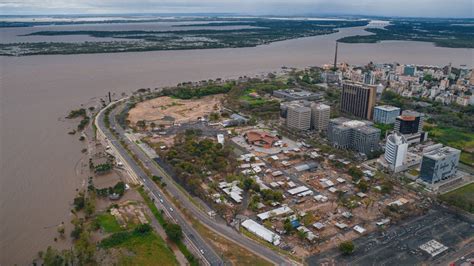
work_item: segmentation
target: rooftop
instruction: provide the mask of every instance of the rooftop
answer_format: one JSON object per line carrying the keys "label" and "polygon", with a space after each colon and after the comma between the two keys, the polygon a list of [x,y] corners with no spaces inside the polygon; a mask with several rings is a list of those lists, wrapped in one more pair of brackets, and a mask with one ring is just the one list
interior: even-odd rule
{"label": "rooftop", "polygon": [[460,154],[461,151],[457,149],[450,147],[446,146],[426,153],[425,152],[424,156],[430,158],[434,160],[437,160],[445,158],[445,157],[457,154]]}
{"label": "rooftop", "polygon": [[380,105],[382,106],[377,106],[374,108],[386,111],[399,111],[400,109],[400,108],[388,105]]}

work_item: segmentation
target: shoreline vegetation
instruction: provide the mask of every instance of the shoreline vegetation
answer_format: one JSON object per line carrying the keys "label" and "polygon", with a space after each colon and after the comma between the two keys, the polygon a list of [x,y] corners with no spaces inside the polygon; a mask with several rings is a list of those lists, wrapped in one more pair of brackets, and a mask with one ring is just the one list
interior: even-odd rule
{"label": "shoreline vegetation", "polygon": [[413,41],[430,42],[439,47],[456,48],[474,48],[474,30],[472,19],[402,19],[398,20],[390,20],[391,24],[383,28],[367,28],[366,31],[374,34],[369,35],[362,35],[350,36],[339,39],[338,41],[344,43],[375,43],[383,41]]}
{"label": "shoreline vegetation", "polygon": [[[195,18],[155,19],[132,20],[128,19],[93,22],[101,24],[130,23],[186,22],[184,24],[171,25],[177,30],[161,31],[135,30],[123,31],[72,30],[68,31],[37,31],[22,36],[89,36],[99,39],[96,41],[72,42],[21,42],[0,44],[0,56],[20,56],[62,54],[82,54],[136,52],[156,51],[253,47],[279,41],[336,33],[341,28],[367,26],[371,20],[366,18],[354,20],[304,20],[257,18],[240,18],[201,17]],[[391,23],[383,28],[369,28],[365,29],[371,35],[359,35],[343,37],[337,42],[348,43],[375,43],[383,41],[413,41],[430,42],[439,47],[456,48],[474,48],[474,42],[473,19],[439,19],[405,18],[396,19],[386,18]],[[84,21],[33,22],[16,22],[0,21],[0,28],[89,24]],[[236,29],[225,29],[226,26],[241,26],[246,28]],[[184,27],[200,27],[200,29],[194,29],[180,30]],[[116,39],[111,41],[100,41],[100,38],[111,38]]]}
{"label": "shoreline vegetation", "polygon": [[40,31],[29,33],[25,36],[62,36],[85,35],[97,38],[113,38],[117,41],[79,42],[75,43],[53,42],[21,42],[0,44],[0,56],[20,56],[54,54],[75,54],[108,53],[168,50],[201,49],[253,47],[278,41],[336,33],[339,28],[367,26],[369,22],[368,20],[343,20],[339,21],[325,20],[281,20],[258,18],[254,19],[226,19],[226,23],[221,22],[206,24],[175,25],[178,29],[185,26],[190,27],[243,26],[248,26],[252,28],[232,29],[217,29],[213,28],[201,29],[166,31],[149,31],[143,30],[121,31],[96,31],[92,30],[78,31]]}

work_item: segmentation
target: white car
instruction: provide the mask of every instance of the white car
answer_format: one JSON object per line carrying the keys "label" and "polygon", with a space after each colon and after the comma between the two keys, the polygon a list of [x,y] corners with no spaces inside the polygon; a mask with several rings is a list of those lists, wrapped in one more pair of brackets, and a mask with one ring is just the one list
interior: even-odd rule
{"label": "white car", "polygon": [[173,208],[170,207],[170,211],[173,212]]}
{"label": "white car", "polygon": [[200,251],[203,255],[204,254],[204,250],[202,249],[200,249]]}
{"label": "white car", "polygon": [[163,203],[163,199],[159,199],[160,202]]}

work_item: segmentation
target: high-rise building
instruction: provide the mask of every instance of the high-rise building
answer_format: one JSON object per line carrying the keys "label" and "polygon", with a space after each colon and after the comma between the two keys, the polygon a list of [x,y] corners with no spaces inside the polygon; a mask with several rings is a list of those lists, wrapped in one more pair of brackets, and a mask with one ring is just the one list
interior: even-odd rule
{"label": "high-rise building", "polygon": [[404,65],[403,75],[406,76],[415,76],[416,70],[416,66],[410,65],[406,65],[405,67]]}
{"label": "high-rise building", "polygon": [[457,168],[459,162],[460,154],[460,150],[446,146],[429,152],[424,154],[423,157],[420,172],[420,178],[424,181],[430,184],[433,184],[446,179],[452,177],[456,174]]}
{"label": "high-rise building", "polygon": [[358,121],[340,117],[341,118],[330,119],[328,127],[328,139],[334,147],[344,149],[350,149],[365,154],[369,154],[379,149],[380,129],[372,127],[370,122]]}
{"label": "high-rise building", "polygon": [[406,158],[408,149],[408,143],[404,136],[399,133],[394,133],[387,136],[386,146],[385,151],[384,157],[388,164],[391,169],[395,172],[402,168],[404,162]]}
{"label": "high-rise building", "polygon": [[423,128],[424,114],[414,111],[407,110],[403,111],[401,115],[396,118],[395,124],[394,128],[396,132],[398,132],[402,134],[413,134],[422,132]]}
{"label": "high-rise building", "polygon": [[364,74],[364,83],[370,85],[374,85],[375,83],[375,74],[374,76],[372,72],[368,72]]}
{"label": "high-rise building", "polygon": [[376,97],[376,86],[369,86],[357,83],[344,83],[343,86],[341,96],[341,106],[340,108],[342,112],[364,119],[371,120],[373,115],[373,109],[375,105]]}
{"label": "high-rise building", "polygon": [[387,105],[384,105],[380,106],[376,106],[374,109],[374,119],[373,119],[375,123],[390,124],[394,124],[396,120],[396,119],[400,114],[400,108],[392,106]]}
{"label": "high-rise building", "polygon": [[311,108],[301,103],[297,102],[293,102],[293,103],[288,105],[287,110],[287,115],[286,119],[287,127],[300,130],[309,130],[311,127]]}
{"label": "high-rise building", "polygon": [[330,113],[330,106],[320,103],[313,103],[311,106],[312,117],[311,122],[312,126],[314,130],[322,131],[326,131],[329,123]]}

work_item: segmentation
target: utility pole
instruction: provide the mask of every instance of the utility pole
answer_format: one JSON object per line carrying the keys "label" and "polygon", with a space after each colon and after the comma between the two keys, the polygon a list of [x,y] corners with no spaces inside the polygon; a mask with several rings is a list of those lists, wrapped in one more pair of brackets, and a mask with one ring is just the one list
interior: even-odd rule
{"label": "utility pole", "polygon": [[333,68],[335,72],[337,69],[337,64],[338,48],[338,43],[336,40],[335,55],[334,60],[334,64]]}

